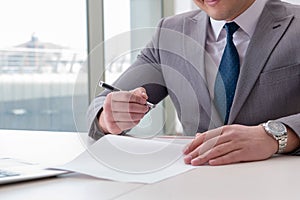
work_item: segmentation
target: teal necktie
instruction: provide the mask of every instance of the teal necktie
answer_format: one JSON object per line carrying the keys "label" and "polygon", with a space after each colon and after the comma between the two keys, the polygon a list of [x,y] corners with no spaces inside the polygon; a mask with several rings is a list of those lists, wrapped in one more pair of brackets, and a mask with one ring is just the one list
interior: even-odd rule
{"label": "teal necktie", "polygon": [[237,83],[240,69],[239,55],[235,46],[233,42],[233,35],[239,27],[234,21],[230,23],[226,23],[224,27],[227,33],[227,43],[225,47],[216,78],[214,90],[214,102],[217,109],[224,123],[227,124],[228,122],[229,115],[233,100],[235,93]]}

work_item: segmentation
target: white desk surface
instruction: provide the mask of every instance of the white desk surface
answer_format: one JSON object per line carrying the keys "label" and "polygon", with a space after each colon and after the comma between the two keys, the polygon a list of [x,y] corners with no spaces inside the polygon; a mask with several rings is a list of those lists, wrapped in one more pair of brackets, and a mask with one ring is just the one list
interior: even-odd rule
{"label": "white desk surface", "polygon": [[[109,199],[128,200],[132,200],[136,199],[141,200],[153,199],[162,200],[170,199],[187,200],[199,199],[210,200],[253,200],[268,199],[277,200],[290,199],[299,199],[299,186],[300,174],[299,170],[300,162],[300,157],[282,156],[284,157],[276,157],[265,161],[246,163],[216,167],[206,166],[202,166],[196,169],[172,178],[162,181],[158,183],[149,185],[129,183],[123,183],[97,179],[88,176],[77,174],[70,174],[59,177],[14,184],[0,186],[0,199],[11,200],[21,200],[25,199],[36,200],[70,200],[82,200],[91,199],[104,200]],[[15,156],[19,158],[42,163],[46,165],[51,164],[61,164],[70,160],[75,157],[86,148],[83,141],[89,141],[75,133],[69,133],[14,131],[0,130],[0,157]]]}

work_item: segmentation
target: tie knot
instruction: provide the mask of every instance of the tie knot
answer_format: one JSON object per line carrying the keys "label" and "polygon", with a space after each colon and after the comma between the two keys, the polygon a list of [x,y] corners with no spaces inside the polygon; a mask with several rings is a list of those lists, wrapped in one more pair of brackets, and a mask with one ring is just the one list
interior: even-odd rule
{"label": "tie knot", "polygon": [[231,23],[226,23],[224,26],[227,32],[227,35],[231,37],[232,37],[234,33],[238,30],[239,26],[234,22],[229,22]]}

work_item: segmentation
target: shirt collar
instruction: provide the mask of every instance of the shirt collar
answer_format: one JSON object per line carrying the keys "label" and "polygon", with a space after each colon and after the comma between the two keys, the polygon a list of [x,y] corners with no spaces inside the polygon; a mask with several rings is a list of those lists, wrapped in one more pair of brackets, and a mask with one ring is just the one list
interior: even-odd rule
{"label": "shirt collar", "polygon": [[[237,23],[243,31],[245,31],[250,38],[253,36],[256,26],[260,16],[261,15],[266,3],[269,0],[255,0],[253,4],[245,11],[240,15],[233,20],[233,21]],[[227,21],[221,20],[215,20],[212,18],[210,18],[211,26],[212,29],[216,40],[217,41],[222,30],[226,22]]]}

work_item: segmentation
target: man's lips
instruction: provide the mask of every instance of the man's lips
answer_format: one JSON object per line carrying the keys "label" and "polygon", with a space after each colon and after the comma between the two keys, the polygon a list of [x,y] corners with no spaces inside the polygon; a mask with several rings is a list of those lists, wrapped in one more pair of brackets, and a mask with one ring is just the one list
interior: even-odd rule
{"label": "man's lips", "polygon": [[214,6],[220,1],[218,0],[204,0],[204,3],[210,6]]}

